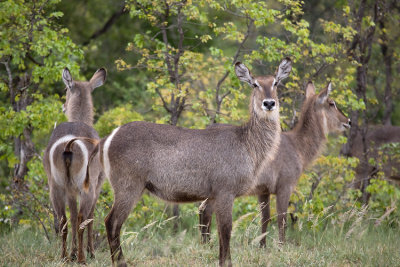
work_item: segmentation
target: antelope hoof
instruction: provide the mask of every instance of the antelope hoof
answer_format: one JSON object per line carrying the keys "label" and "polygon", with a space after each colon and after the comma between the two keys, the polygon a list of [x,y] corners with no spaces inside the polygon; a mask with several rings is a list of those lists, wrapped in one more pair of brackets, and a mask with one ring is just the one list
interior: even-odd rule
{"label": "antelope hoof", "polygon": [[127,265],[125,261],[120,261],[117,263],[117,267],[127,267]]}
{"label": "antelope hoof", "polygon": [[72,251],[74,252],[71,252],[70,257],[70,261],[73,262],[77,260],[77,258],[76,251]]}
{"label": "antelope hoof", "polygon": [[95,255],[94,252],[89,251],[88,254],[91,259],[95,259]]}
{"label": "antelope hoof", "polygon": [[80,258],[79,260],[78,258],[78,263],[84,265],[86,265],[86,261],[85,258]]}

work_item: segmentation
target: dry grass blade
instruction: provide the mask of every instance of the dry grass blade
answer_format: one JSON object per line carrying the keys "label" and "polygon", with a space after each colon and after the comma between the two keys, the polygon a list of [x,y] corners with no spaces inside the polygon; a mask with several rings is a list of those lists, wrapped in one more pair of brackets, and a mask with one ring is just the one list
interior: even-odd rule
{"label": "dry grass blade", "polygon": [[267,232],[266,232],[262,234],[253,239],[252,244],[255,245],[259,244],[261,240],[262,239],[269,233]]}
{"label": "dry grass blade", "polygon": [[204,209],[206,208],[206,205],[208,198],[203,201],[201,203],[198,209],[200,213],[201,212],[205,210]]}
{"label": "dry grass blade", "polygon": [[393,206],[385,212],[382,216],[375,221],[374,226],[379,226],[385,218],[389,216],[396,208],[397,207],[393,207]]}
{"label": "dry grass blade", "polygon": [[82,230],[84,230],[87,226],[87,225],[93,221],[93,219],[88,219],[86,220],[79,225],[79,229]]}
{"label": "dry grass blade", "polygon": [[236,229],[243,220],[250,216],[254,215],[256,213],[254,212],[251,212],[247,213],[241,216],[235,221],[234,221],[232,229],[232,232],[235,232]]}
{"label": "dry grass blade", "polygon": [[63,227],[59,233],[60,236],[62,236],[67,227],[69,220],[68,218],[67,220]]}
{"label": "dry grass blade", "polygon": [[[143,227],[141,230],[144,230],[152,226],[158,222],[159,221],[154,221],[150,223]],[[171,218],[173,218],[177,217],[175,216],[173,217]]]}

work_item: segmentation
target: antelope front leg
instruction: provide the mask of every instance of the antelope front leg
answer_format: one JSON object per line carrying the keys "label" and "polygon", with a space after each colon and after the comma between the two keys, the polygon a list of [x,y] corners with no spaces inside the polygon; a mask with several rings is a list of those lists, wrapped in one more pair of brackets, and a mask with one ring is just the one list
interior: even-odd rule
{"label": "antelope front leg", "polygon": [[234,197],[233,195],[226,195],[215,200],[213,207],[215,211],[218,228],[219,242],[219,266],[225,266],[225,262],[228,267],[232,266],[231,260],[230,249],[230,242],[232,226],[232,212]]}
{"label": "antelope front leg", "polygon": [[[266,233],[267,227],[269,223],[270,219],[270,194],[268,193],[264,193],[266,194],[260,195],[258,196],[259,204],[260,204],[261,218],[261,233],[264,234]],[[261,247],[265,247],[266,245],[266,236],[264,235],[260,241],[260,245]]]}
{"label": "antelope front leg", "polygon": [[278,220],[279,236],[279,241],[282,245],[285,241],[285,237],[286,217],[289,201],[291,193],[290,191],[285,191],[283,192],[278,192],[276,197],[277,205]]}
{"label": "antelope front leg", "polygon": [[211,228],[212,214],[213,212],[212,205],[206,202],[204,205],[204,209],[199,211],[199,226],[201,233],[201,237],[202,243],[208,243],[210,239]]}

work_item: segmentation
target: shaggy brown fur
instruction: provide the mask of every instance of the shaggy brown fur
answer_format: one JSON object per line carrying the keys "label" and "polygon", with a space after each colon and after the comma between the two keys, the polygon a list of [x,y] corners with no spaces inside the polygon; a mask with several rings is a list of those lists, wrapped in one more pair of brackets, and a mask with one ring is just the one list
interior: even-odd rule
{"label": "shaggy brown fur", "polygon": [[[85,82],[73,81],[69,71],[66,67],[63,72],[63,80],[67,87],[67,94],[66,101],[63,107],[69,122],[63,123],[56,127],[51,135],[50,140],[44,154],[43,163],[48,179],[50,191],[50,198],[56,215],[55,222],[56,231],[62,232],[62,258],[67,258],[67,248],[66,241],[68,232],[65,205],[67,201],[70,210],[72,230],[72,238],[71,259],[74,260],[77,256],[80,263],[84,263],[85,259],[83,247],[83,234],[84,230],[79,227],[81,223],[88,219],[92,219],[95,206],[103,180],[104,180],[98,157],[94,160],[90,168],[89,186],[87,192],[83,192],[83,182],[86,176],[86,169],[88,158],[95,146],[91,143],[79,141],[74,146],[69,148],[64,153],[64,147],[68,141],[76,137],[81,136],[94,139],[99,139],[97,132],[91,127],[93,122],[93,109],[91,93],[96,87],[101,86],[104,82],[106,77],[106,73],[105,69],[99,69],[93,76],[89,82]],[[88,223],[88,245],[87,249],[91,256],[94,257],[94,253],[92,232],[93,222]],[[77,199],[78,195],[80,200],[79,213],[77,209]],[[78,234],[78,247],[77,249],[76,234]]]}
{"label": "shaggy brown fur", "polygon": [[[315,94],[315,89],[312,83],[309,83],[306,90],[306,99],[303,105],[301,115],[298,123],[295,128],[291,131],[281,134],[281,141],[279,146],[277,155],[273,161],[268,164],[264,165],[260,175],[253,189],[248,195],[258,195],[261,209],[262,219],[262,233],[266,233],[267,225],[270,219],[270,209],[269,204],[270,194],[276,194],[279,232],[279,238],[281,242],[284,242],[285,235],[284,228],[289,199],[294,189],[301,174],[304,170],[320,153],[326,140],[326,136],[329,132],[342,131],[349,127],[349,119],[338,109],[333,101],[328,96],[330,89],[330,85],[318,95]],[[212,212],[212,206],[206,204],[205,208],[200,215],[200,226],[203,242],[208,241],[209,237]],[[265,235],[261,240],[261,245],[265,245]],[[222,127],[218,125],[212,127]]]}
{"label": "shaggy brown fur", "polygon": [[139,199],[145,189],[164,200],[179,203],[198,201],[208,199],[216,212],[220,245],[219,263],[231,265],[229,245],[232,225],[232,207],[234,198],[248,193],[254,187],[260,167],[274,158],[279,141],[280,131],[277,92],[277,84],[290,73],[291,59],[283,59],[276,76],[254,78],[243,64],[237,63],[235,68],[238,78],[254,87],[250,103],[251,116],[248,123],[241,127],[230,126],[219,129],[196,130],[144,122],[132,122],[115,129],[109,136],[101,140],[99,153],[106,175],[109,179],[114,191],[114,205],[105,220],[106,227],[113,263],[117,262],[118,266],[126,266],[120,245],[120,230],[131,209]]}
{"label": "shaggy brown fur", "polygon": [[364,186],[368,186],[362,182],[364,181],[368,181],[368,178],[374,175],[379,171],[383,171],[385,177],[395,183],[400,185],[400,162],[399,157],[387,155],[387,160],[380,166],[371,166],[368,162],[369,158],[379,159],[378,148],[387,143],[395,143],[400,142],[400,126],[382,125],[376,125],[369,128],[365,139],[366,145],[369,149],[367,152],[367,161],[364,156],[362,136],[359,132],[356,137],[349,156],[351,156],[359,158],[360,162],[356,169],[356,175],[354,187],[360,189]]}

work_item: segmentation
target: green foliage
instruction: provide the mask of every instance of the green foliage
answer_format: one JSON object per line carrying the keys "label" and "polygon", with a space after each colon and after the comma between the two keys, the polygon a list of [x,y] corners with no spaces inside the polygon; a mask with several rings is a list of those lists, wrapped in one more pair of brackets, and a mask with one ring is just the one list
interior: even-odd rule
{"label": "green foliage", "polygon": [[6,57],[11,57],[10,64],[14,66],[19,71],[30,70],[31,74],[31,79],[35,84],[40,82],[43,87],[48,86],[59,79],[60,72],[66,65],[74,73],[78,73],[79,67],[75,61],[82,59],[82,52],[71,40],[67,35],[69,29],[61,28],[53,22],[64,14],[60,12],[51,12],[51,7],[60,1],[59,0],[47,1],[25,1],[21,0],[17,1],[10,0],[8,1],[2,1],[0,5],[0,22],[1,26],[0,57],[3,61]]}
{"label": "green foliage", "polygon": [[117,127],[132,121],[139,121],[143,120],[142,115],[134,111],[131,104],[126,104],[107,111],[99,118],[94,127],[97,131],[101,137],[108,135],[111,131]]}
{"label": "green foliage", "polygon": [[[20,223],[34,224],[40,222],[45,226],[44,222],[49,216],[48,197],[46,181],[40,154],[47,142],[51,130],[55,124],[66,120],[61,111],[61,103],[58,96],[53,95],[54,83],[60,80],[61,70],[67,66],[75,75],[79,69],[78,61],[82,59],[82,52],[72,41],[68,36],[68,29],[60,27],[55,21],[64,14],[53,10],[54,6],[60,1],[47,1],[43,0],[35,1],[19,1],[1,1],[0,6],[0,60],[2,64],[0,75],[1,81],[0,86],[2,95],[0,113],[0,156],[3,162],[8,162],[7,166],[2,165],[4,177],[0,177],[1,183],[12,184],[12,177],[10,169],[16,166],[23,154],[17,155],[14,142],[18,139],[30,138],[35,146],[32,150],[33,156],[27,164],[29,170],[20,189],[12,192],[9,186],[1,189],[1,211],[18,203],[19,212],[24,211],[25,216],[21,218]],[[2,222],[8,221],[17,211],[1,213]],[[31,136],[25,136],[25,131],[29,132]]]}
{"label": "green foliage", "polygon": [[[332,96],[347,116],[353,111],[363,111],[369,121],[378,122],[382,115],[385,84],[385,71],[381,57],[381,43],[388,42],[393,55],[394,69],[400,58],[398,39],[398,12],[393,11],[386,18],[385,27],[377,30],[379,35],[373,41],[366,102],[356,95],[358,63],[348,57],[348,49],[358,31],[354,27],[354,15],[359,5],[337,0],[333,5],[328,1],[307,2],[287,0],[270,1],[252,0],[228,1],[222,0],[178,1],[132,0],[125,4],[131,16],[123,16],[103,35],[91,38],[112,14],[114,1],[62,1],[56,0],[16,1],[8,0],[0,3],[0,146],[0,227],[4,230],[19,211],[13,207],[14,197],[24,204],[20,230],[40,226],[50,232],[53,217],[49,206],[47,182],[40,157],[54,126],[66,120],[61,111],[61,99],[55,93],[60,93],[60,72],[66,65],[77,79],[80,66],[85,74],[92,74],[97,67],[106,66],[109,74],[105,86],[94,91],[94,101],[98,117],[95,128],[103,138],[115,128],[130,121],[141,120],[169,123],[172,115],[165,107],[172,109],[178,98],[185,100],[178,124],[186,127],[204,128],[214,121],[239,124],[247,119],[250,88],[237,80],[233,67],[234,61],[244,61],[255,75],[273,74],[280,60],[289,55],[295,63],[292,74],[279,89],[282,124],[284,130],[290,129],[303,100],[304,86],[308,80],[313,80],[318,91],[322,90],[330,80],[333,84]],[[270,256],[284,265],[317,265],[323,262],[328,265],[371,264],[384,265],[385,260],[379,259],[372,263],[362,253],[342,251],[333,259],[325,255],[320,262],[309,248],[319,251],[326,244],[332,252],[366,238],[365,229],[370,226],[364,222],[380,222],[381,226],[372,229],[396,230],[399,225],[399,188],[388,181],[382,172],[378,172],[367,188],[370,198],[369,207],[360,206],[361,191],[353,188],[354,170],[358,163],[358,159],[337,157],[339,146],[347,141],[344,136],[328,143],[329,153],[322,157],[303,175],[291,200],[289,211],[298,218],[294,234],[297,244],[309,246],[299,251],[291,245],[282,249],[274,245],[272,254],[258,253],[259,223],[258,205],[255,196],[236,199],[234,207],[234,238],[239,246],[234,254],[242,265],[265,265]],[[154,265],[163,265],[174,260],[179,266],[189,264],[170,257],[180,249],[178,242],[190,242],[187,250],[178,255],[199,257],[193,260],[200,266],[214,263],[215,253],[196,245],[197,227],[197,204],[181,205],[180,228],[190,231],[170,237],[174,220],[170,218],[170,207],[146,193],[132,212],[124,226],[124,246],[132,247],[134,262],[161,255]],[[19,160],[14,153],[13,139],[32,127],[32,139],[35,145],[35,154],[29,163],[23,191],[15,196],[11,194],[12,169]],[[107,181],[102,189],[96,210],[95,231],[103,238],[105,234],[103,221],[113,202],[112,187]],[[371,164],[380,169],[391,158],[400,158],[399,144],[388,144],[379,149],[379,157],[370,159]],[[267,239],[277,245],[275,198],[271,199],[272,226]],[[392,117],[395,124],[400,121],[399,92],[393,92],[394,113]],[[15,110],[13,103],[23,100],[25,91],[33,99],[24,110]],[[374,24],[371,15],[363,19],[361,31]],[[6,63],[11,71],[13,90],[17,93],[12,97]],[[391,86],[397,88],[400,82],[399,75],[393,75]],[[168,19],[162,20],[166,4],[170,6]],[[109,254],[93,265],[109,263]],[[248,259],[239,253],[243,245],[247,250]],[[145,243],[149,245],[139,252],[136,248]],[[53,248],[50,263],[58,256]],[[382,246],[386,245],[380,234],[377,238]],[[375,242],[371,241],[371,252],[375,254]],[[35,239],[43,241],[38,237],[44,235],[35,233]],[[168,248],[158,250],[159,243]],[[325,240],[325,232],[333,236]],[[216,232],[212,245],[216,246]],[[180,43],[181,28],[184,38]],[[173,71],[166,62],[168,57]],[[340,242],[336,243],[336,236],[340,236]],[[106,248],[104,239],[100,246]],[[323,14],[314,11],[324,9]],[[26,76],[28,83],[21,82]],[[199,256],[192,251],[201,251]],[[163,28],[168,36],[165,40]]]}

